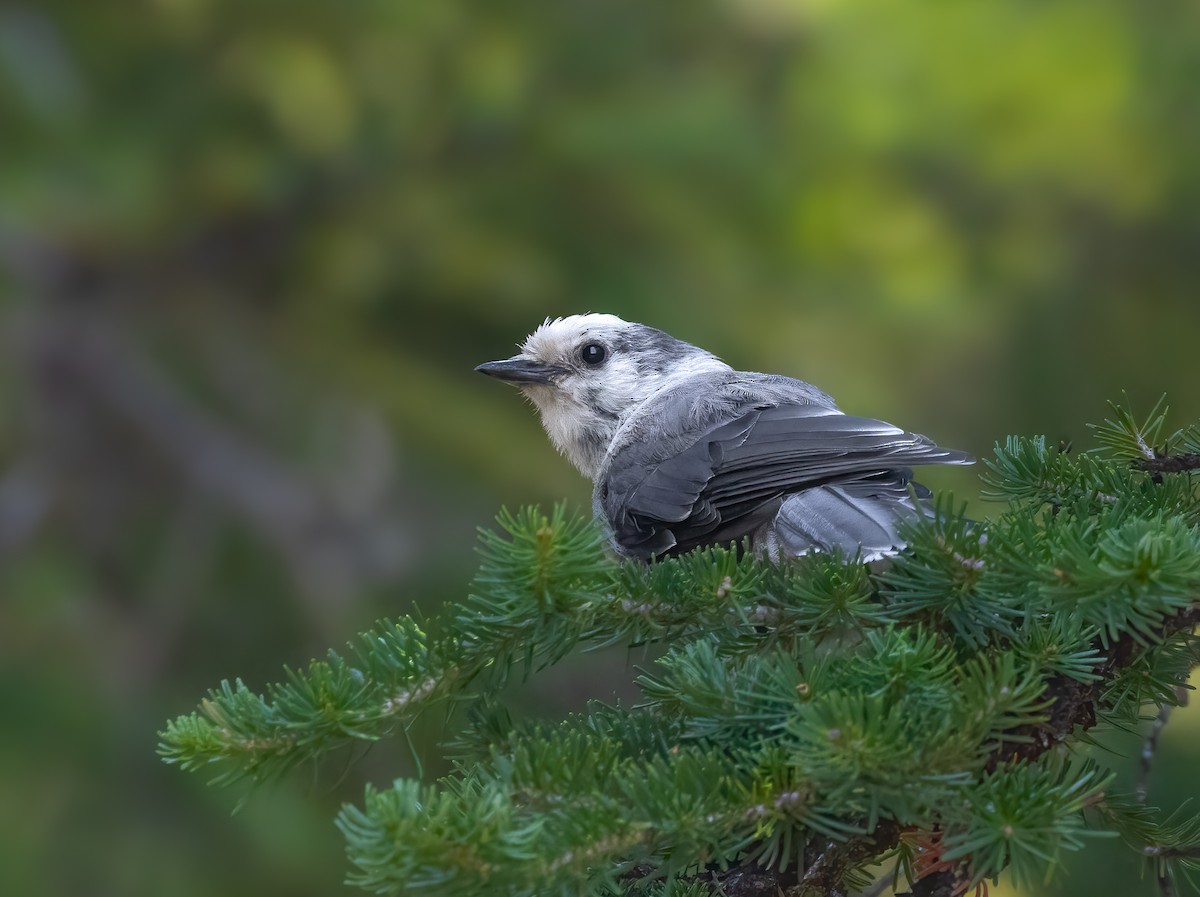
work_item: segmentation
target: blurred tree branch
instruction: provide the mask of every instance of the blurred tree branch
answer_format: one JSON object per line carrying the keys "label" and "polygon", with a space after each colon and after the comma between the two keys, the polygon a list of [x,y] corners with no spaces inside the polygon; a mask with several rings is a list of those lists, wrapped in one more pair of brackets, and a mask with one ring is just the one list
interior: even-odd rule
{"label": "blurred tree branch", "polygon": [[[0,229],[0,258],[24,299],[2,322],[7,361],[17,383],[24,384],[14,445],[23,452],[0,480],[0,551],[14,552],[25,545],[48,515],[69,506],[78,523],[103,541],[112,535],[112,523],[149,498],[186,506],[199,499],[249,527],[282,561],[310,612],[328,625],[338,615],[334,608],[372,583],[396,577],[412,559],[411,537],[387,498],[392,494],[391,445],[353,444],[354,439],[380,440],[380,426],[359,433],[341,426],[338,433],[352,455],[376,469],[371,479],[379,494],[365,501],[350,479],[301,472],[292,461],[265,449],[250,433],[201,406],[183,392],[146,348],[153,325],[137,315],[151,299],[142,293],[155,280],[152,263],[125,269],[101,266],[66,246]],[[177,257],[186,261],[210,254],[186,249]]]}

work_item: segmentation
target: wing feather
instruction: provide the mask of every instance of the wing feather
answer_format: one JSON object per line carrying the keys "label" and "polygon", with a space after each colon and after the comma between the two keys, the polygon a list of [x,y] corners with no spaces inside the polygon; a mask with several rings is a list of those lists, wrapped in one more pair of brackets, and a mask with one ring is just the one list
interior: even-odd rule
{"label": "wing feather", "polygon": [[[678,553],[719,538],[727,542],[750,534],[782,505],[786,496],[832,484],[853,483],[853,489],[836,489],[795,507],[796,517],[787,528],[796,542],[818,539],[822,526],[831,533],[845,531],[854,515],[845,506],[859,501],[858,524],[866,541],[873,544],[894,532],[894,523],[883,519],[888,503],[900,501],[891,491],[906,497],[913,464],[970,463],[969,455],[937,446],[927,438],[878,420],[851,416],[803,397],[796,400],[788,401],[786,394],[771,404],[744,401],[708,402],[709,415],[697,414],[696,405],[674,400],[664,408],[646,409],[656,416],[657,426],[646,431],[675,434],[665,447],[645,440],[629,442],[610,457],[598,488],[598,499],[623,551],[646,558],[665,553]],[[861,502],[873,488],[880,500]],[[772,386],[785,378],[771,378]]]}

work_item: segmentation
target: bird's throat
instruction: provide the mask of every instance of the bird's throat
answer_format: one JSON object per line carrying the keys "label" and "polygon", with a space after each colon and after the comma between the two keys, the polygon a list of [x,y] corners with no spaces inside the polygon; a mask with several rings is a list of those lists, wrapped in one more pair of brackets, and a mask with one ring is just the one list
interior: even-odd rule
{"label": "bird's throat", "polygon": [[600,467],[620,423],[619,417],[595,413],[593,409],[585,408],[561,395],[535,395],[532,390],[527,393],[538,409],[543,426],[556,448],[587,478],[593,480]]}

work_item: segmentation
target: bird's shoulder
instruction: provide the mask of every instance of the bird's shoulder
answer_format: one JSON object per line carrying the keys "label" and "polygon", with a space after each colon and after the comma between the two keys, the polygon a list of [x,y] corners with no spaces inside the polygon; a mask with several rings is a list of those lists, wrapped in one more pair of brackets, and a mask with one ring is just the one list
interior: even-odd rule
{"label": "bird's shoulder", "polygon": [[[609,522],[618,550],[641,557],[656,556],[703,539],[721,525],[722,511],[703,497],[727,447],[743,445],[764,413],[808,420],[842,416],[831,397],[806,382],[778,375],[724,370],[684,378],[654,393],[626,418],[618,430],[596,478],[593,502],[597,516]],[[736,515],[748,527],[763,499],[756,498]]]}
{"label": "bird's shoulder", "polygon": [[595,501],[605,507],[638,489],[647,476],[658,470],[687,471],[689,483],[682,491],[699,490],[712,474],[707,452],[701,450],[710,439],[732,435],[723,432],[759,409],[795,407],[818,415],[841,414],[831,397],[806,382],[779,375],[727,370],[697,375],[659,390],[627,417],[615,435],[595,479]]}
{"label": "bird's shoulder", "polygon": [[695,442],[716,427],[739,418],[751,409],[767,406],[791,405],[806,406],[838,413],[837,405],[830,396],[807,382],[781,375],[727,370],[707,372],[673,383],[654,393],[627,417],[614,436],[608,454],[608,462],[616,455],[642,452],[668,457]]}

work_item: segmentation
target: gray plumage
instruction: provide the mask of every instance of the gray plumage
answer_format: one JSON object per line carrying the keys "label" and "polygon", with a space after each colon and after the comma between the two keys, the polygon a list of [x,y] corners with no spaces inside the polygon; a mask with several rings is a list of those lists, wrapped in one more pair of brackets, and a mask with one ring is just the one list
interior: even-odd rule
{"label": "gray plumage", "polygon": [[481,365],[476,370],[517,383],[538,408],[551,440],[594,483],[593,510],[607,525],[617,552],[646,560],[678,554],[702,546],[748,540],[753,548],[775,558],[837,548],[871,561],[904,547],[897,528],[903,520],[928,513],[926,490],[911,479],[914,465],[973,463],[970,457],[882,421],[844,415],[830,397],[806,382],[782,376],[735,371],[710,353],[651,328],[607,315],[582,315],[548,321],[523,343],[521,355]]}

